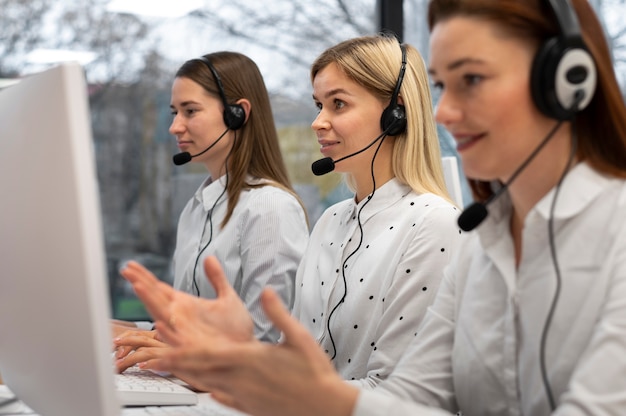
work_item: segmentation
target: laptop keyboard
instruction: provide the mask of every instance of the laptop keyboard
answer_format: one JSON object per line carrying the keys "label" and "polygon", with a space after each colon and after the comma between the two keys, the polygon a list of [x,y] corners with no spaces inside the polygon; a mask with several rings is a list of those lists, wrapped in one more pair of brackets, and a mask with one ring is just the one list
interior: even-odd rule
{"label": "laptop keyboard", "polygon": [[204,416],[246,416],[245,414],[225,407],[215,402],[208,404],[206,403],[194,406],[177,406],[155,407],[150,407],[136,408],[138,407],[124,408],[122,411],[121,416]]}
{"label": "laptop keyboard", "polygon": [[123,406],[160,406],[183,405],[195,405],[198,401],[196,393],[182,385],[171,379],[146,370],[141,370],[137,367],[131,367],[121,374],[116,374],[115,378],[118,397]]}

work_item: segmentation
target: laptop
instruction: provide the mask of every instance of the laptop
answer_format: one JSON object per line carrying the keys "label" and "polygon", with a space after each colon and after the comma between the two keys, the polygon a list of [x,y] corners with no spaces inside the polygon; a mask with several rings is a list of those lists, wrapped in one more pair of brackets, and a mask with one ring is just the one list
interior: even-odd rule
{"label": "laptop", "polygon": [[[82,67],[74,63],[67,63],[24,79],[17,84],[0,91],[0,193],[2,200],[0,206],[0,375],[11,392],[35,412],[46,416],[77,415],[106,416],[119,415],[122,407],[121,396],[132,402],[132,396],[117,394],[111,351],[110,308],[98,189],[92,144],[86,84]],[[188,390],[184,404],[196,403],[197,395]],[[142,405],[157,404],[143,400]]]}

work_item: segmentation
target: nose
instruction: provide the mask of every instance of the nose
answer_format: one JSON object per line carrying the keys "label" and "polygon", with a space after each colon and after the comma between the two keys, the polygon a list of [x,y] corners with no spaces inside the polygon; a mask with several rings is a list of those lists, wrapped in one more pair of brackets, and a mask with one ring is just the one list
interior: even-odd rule
{"label": "nose", "polygon": [[173,119],[169,128],[169,131],[171,135],[177,136],[183,132],[184,130],[184,124],[179,115],[180,114],[176,114]]}
{"label": "nose", "polygon": [[463,113],[459,104],[449,92],[442,91],[436,106],[435,113],[435,121],[445,127],[461,120]]}
{"label": "nose", "polygon": [[327,118],[324,109],[320,110],[318,114],[311,124],[311,128],[315,131],[317,131],[330,128],[330,123]]}

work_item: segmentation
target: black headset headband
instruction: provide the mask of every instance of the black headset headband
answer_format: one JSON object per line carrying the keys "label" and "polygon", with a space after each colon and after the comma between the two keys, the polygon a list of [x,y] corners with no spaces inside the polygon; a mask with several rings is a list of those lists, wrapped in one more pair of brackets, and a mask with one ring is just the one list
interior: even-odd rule
{"label": "black headset headband", "polygon": [[222,81],[217,71],[209,59],[205,56],[202,56],[196,59],[202,61],[208,68],[212,74],[218,88],[218,92],[224,107],[224,112],[223,117],[226,127],[232,130],[236,130],[242,127],[245,122],[246,117],[245,112],[242,106],[238,104],[229,104],[227,101]]}

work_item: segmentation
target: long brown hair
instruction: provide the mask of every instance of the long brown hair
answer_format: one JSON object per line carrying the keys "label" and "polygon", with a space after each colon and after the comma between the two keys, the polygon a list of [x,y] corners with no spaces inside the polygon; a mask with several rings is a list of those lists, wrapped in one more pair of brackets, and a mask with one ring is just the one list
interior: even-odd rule
{"label": "long brown hair", "polygon": [[[578,135],[578,143],[577,156],[591,165],[596,171],[615,177],[626,178],[626,109],[614,71],[609,49],[601,24],[587,0],[571,0],[570,2],[577,13],[584,41],[597,66],[598,83],[595,93],[588,107],[576,115],[573,125]],[[475,17],[494,23],[511,35],[539,45],[547,39],[558,35],[559,27],[556,17],[545,0],[431,0],[428,12],[428,22],[431,32],[437,23],[456,16]],[[476,199],[483,202],[493,193],[490,183],[470,179],[470,186]]]}
{"label": "long brown hair", "polygon": [[[227,102],[231,104],[242,98],[249,100],[251,107],[247,120],[241,128],[235,131],[235,139],[228,163],[228,179],[227,188],[228,202],[227,213],[221,224],[222,228],[229,220],[238,202],[242,190],[270,185],[284,189],[293,195],[305,209],[303,204],[291,185],[280,149],[268,93],[261,73],[254,61],[242,54],[228,51],[223,51],[205,55],[219,75]],[[218,87],[212,73],[205,63],[197,59],[193,59],[184,63],[176,73],[176,77],[188,78],[199,84],[212,96],[220,98]],[[269,181],[264,184],[251,184],[245,181],[248,175]]]}

